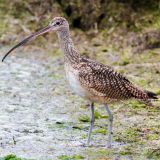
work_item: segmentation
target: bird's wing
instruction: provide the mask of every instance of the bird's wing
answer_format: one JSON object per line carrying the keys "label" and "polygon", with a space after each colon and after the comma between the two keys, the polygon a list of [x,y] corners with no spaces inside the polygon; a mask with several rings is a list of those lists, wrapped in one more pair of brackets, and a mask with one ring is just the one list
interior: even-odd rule
{"label": "bird's wing", "polygon": [[126,99],[134,97],[137,98],[136,96],[143,97],[145,96],[143,91],[142,91],[133,85],[130,81],[120,74],[116,72],[110,67],[94,61],[84,58],[82,58],[81,61],[81,65],[79,71],[79,80],[82,86],[84,87],[94,94],[94,95],[101,96],[113,99]]}

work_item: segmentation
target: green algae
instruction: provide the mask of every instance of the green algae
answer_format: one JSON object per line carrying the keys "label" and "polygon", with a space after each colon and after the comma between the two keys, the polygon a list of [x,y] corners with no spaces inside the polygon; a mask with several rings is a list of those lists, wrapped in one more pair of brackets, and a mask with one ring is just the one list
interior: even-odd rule
{"label": "green algae", "polygon": [[[5,156],[4,158],[0,158],[0,160],[29,160],[29,159],[25,159],[25,158],[19,158],[15,155],[14,154],[10,154]],[[32,159],[32,160],[34,160]],[[30,159],[31,160],[31,159]]]}
{"label": "green algae", "polygon": [[95,119],[108,118],[108,116],[106,115],[102,115],[100,112],[96,111],[94,113]]}
{"label": "green algae", "polygon": [[73,125],[73,127],[71,128],[75,129],[80,130],[84,129],[84,126],[82,125]]}
{"label": "green algae", "polygon": [[116,152],[114,149],[110,149],[102,148],[101,149],[99,148],[95,149],[91,148],[87,148],[84,152],[84,153],[82,154],[87,155],[86,158],[87,159],[88,158],[89,160],[92,156],[92,160],[107,160],[105,159],[109,160],[113,159],[114,156],[115,158]]}
{"label": "green algae", "polygon": [[140,138],[140,133],[138,129],[136,128],[127,128],[129,129],[125,129],[118,137],[119,138],[115,138],[116,141],[121,141],[130,143],[137,142],[139,141],[141,137]]}
{"label": "green algae", "polygon": [[147,140],[158,140],[159,136],[159,134],[157,133],[151,133],[153,134],[148,134],[146,137]]}
{"label": "green algae", "polygon": [[159,160],[160,158],[160,148],[152,149],[154,148],[150,148],[144,151],[144,155],[149,159]]}
{"label": "green algae", "polygon": [[61,160],[83,160],[85,158],[83,156],[79,155],[68,156],[66,155],[65,155],[58,156],[58,159]]}
{"label": "green algae", "polygon": [[118,153],[121,155],[132,155],[133,154],[133,150],[130,148],[127,147],[125,148],[121,151]]}
{"label": "green algae", "polygon": [[130,64],[130,58],[126,57],[124,57],[123,56],[121,65],[125,65],[123,66]]}
{"label": "green algae", "polygon": [[106,135],[107,133],[107,127],[106,129],[102,128],[100,128],[95,130],[94,129],[93,134],[97,135],[95,134],[101,134]]}
{"label": "green algae", "polygon": [[160,90],[158,90],[157,89],[156,94],[160,95]]}
{"label": "green algae", "polygon": [[[84,114],[82,116],[81,114],[78,118],[79,121],[82,122],[90,122],[90,117],[88,115]],[[97,111],[94,112],[95,119],[99,119],[108,118],[108,116],[107,115],[103,115],[101,114]],[[82,105],[81,108],[84,108]]]}
{"label": "green algae", "polygon": [[81,122],[90,122],[90,117],[88,115],[84,114],[80,116],[79,115],[78,120]]}
{"label": "green algae", "polygon": [[136,100],[133,100],[129,102],[129,104],[132,108],[137,109],[147,108],[145,107],[147,106],[143,103]]}

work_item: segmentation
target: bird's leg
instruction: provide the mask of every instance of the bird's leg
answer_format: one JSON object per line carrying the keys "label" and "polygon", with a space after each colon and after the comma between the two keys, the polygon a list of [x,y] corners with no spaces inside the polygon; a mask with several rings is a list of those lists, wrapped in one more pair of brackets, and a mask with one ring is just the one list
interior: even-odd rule
{"label": "bird's leg", "polygon": [[89,146],[91,139],[91,134],[94,124],[95,120],[94,113],[94,103],[91,103],[90,107],[91,109],[91,115],[90,126],[88,134],[88,139],[87,143]]}
{"label": "bird's leg", "polygon": [[109,108],[107,104],[104,105],[104,106],[109,116],[108,130],[108,136],[107,147],[110,148],[111,148],[111,147],[112,139],[111,141],[112,137],[112,128],[113,120],[113,116],[110,110],[109,109]]}

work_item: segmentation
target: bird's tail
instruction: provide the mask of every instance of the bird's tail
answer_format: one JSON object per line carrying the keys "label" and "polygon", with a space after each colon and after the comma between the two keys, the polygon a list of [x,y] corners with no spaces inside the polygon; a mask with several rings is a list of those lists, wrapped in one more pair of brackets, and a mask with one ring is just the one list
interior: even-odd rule
{"label": "bird's tail", "polygon": [[150,99],[156,99],[154,100],[158,99],[158,95],[157,94],[150,91],[148,91],[146,90],[145,92],[149,98]]}
{"label": "bird's tail", "polygon": [[147,105],[150,106],[155,107],[152,102],[154,100],[158,100],[158,95],[157,94],[150,91],[145,90],[144,92],[146,93],[147,97],[147,99],[141,101],[143,102]]}
{"label": "bird's tail", "polygon": [[128,87],[132,96],[133,97],[138,100],[146,104],[146,105],[153,106],[152,101],[154,100],[158,100],[158,95],[157,94],[150,91],[140,89],[140,88],[133,85],[130,85],[130,87]]}

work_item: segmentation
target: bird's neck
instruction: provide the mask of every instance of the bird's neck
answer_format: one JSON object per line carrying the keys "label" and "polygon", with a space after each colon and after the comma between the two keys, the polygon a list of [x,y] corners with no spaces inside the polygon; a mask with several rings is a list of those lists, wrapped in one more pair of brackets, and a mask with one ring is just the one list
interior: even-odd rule
{"label": "bird's neck", "polygon": [[68,63],[74,64],[79,63],[79,60],[80,56],[78,52],[77,52],[75,48],[69,32],[69,30],[65,29],[67,30],[58,32],[58,36],[61,48],[61,50],[62,50],[64,54],[65,62]]}

